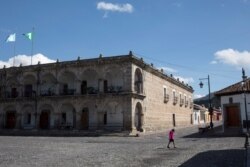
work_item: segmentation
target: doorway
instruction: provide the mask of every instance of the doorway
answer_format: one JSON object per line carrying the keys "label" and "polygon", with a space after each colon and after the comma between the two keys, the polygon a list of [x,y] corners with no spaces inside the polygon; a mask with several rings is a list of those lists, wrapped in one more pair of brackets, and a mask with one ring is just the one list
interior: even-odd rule
{"label": "doorway", "polygon": [[43,129],[49,129],[49,111],[42,111],[41,115],[40,116],[40,128]]}
{"label": "doorway", "polygon": [[16,112],[14,111],[9,111],[11,112],[7,112],[6,119],[6,128],[10,129],[14,129],[16,125]]}
{"label": "doorway", "polygon": [[226,125],[229,127],[240,127],[240,110],[238,106],[228,106],[230,107],[226,107],[226,114],[227,118],[226,121]]}
{"label": "doorway", "polygon": [[81,120],[82,129],[87,130],[89,125],[89,113],[88,108],[84,108],[82,111]]}

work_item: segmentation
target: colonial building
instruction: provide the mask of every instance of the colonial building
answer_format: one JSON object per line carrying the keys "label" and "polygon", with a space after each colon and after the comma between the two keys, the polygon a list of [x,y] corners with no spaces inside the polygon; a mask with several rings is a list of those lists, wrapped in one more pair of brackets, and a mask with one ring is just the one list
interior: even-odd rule
{"label": "colonial building", "polygon": [[193,91],[192,87],[171,76],[164,74],[163,70],[159,70],[148,64],[136,57],[130,51],[129,55],[116,56],[112,57],[97,57],[99,58],[63,62],[59,62],[47,64],[40,64],[28,66],[13,67],[0,69],[0,128],[5,129],[83,129],[88,130],[103,129],[136,131],[148,131],[165,130],[168,128],[176,126],[186,126],[191,124],[192,118],[193,103],[192,96]]}
{"label": "colonial building", "polygon": [[250,107],[249,109],[250,93],[249,95],[250,89],[250,80],[249,78],[245,80],[245,83],[241,82],[236,83],[218,91],[214,94],[221,98],[221,108],[223,120],[223,126],[224,130],[231,129],[237,129],[242,132],[246,130],[246,116],[248,116],[248,123],[250,126],[249,121],[249,113]]}

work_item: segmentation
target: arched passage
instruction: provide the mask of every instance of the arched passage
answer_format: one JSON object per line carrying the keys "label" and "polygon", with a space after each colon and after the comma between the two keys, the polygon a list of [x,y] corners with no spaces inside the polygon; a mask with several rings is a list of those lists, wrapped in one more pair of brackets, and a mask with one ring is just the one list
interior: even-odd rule
{"label": "arched passage", "polygon": [[34,108],[30,105],[25,105],[24,107],[23,105],[22,112],[22,127],[25,128],[29,128],[27,127],[31,128],[33,125],[34,127],[35,117],[33,110],[34,112]]}
{"label": "arched passage", "polygon": [[63,71],[59,77],[59,83],[60,87],[59,85],[60,93],[62,95],[73,95],[75,93],[76,89],[76,77],[74,73],[70,71],[64,71],[64,73]]}
{"label": "arched passage", "polygon": [[52,106],[48,104],[44,104],[41,108],[40,112],[39,123],[39,128],[42,129],[49,129],[51,126],[51,122],[53,122],[52,119],[53,113],[52,115],[53,111],[53,107]]}
{"label": "arched passage", "polygon": [[56,79],[53,74],[49,73],[47,73],[43,75],[41,81],[41,90],[40,95],[43,96],[50,96],[55,94],[56,90],[56,81],[57,83]]}
{"label": "arched passage", "polygon": [[25,76],[24,76],[23,80],[24,88],[24,96],[26,97],[30,97],[35,96],[36,92],[35,89],[36,91],[36,77],[33,75],[29,74]]}
{"label": "arched passage", "polygon": [[143,129],[142,130],[143,122],[143,118],[144,120],[143,115],[142,106],[140,102],[139,101],[136,105],[135,112],[134,120],[134,124],[136,128],[138,131],[142,131]]}
{"label": "arched passage", "polygon": [[84,107],[81,112],[81,128],[85,130],[87,130],[89,127],[89,108],[88,107]]}
{"label": "arched passage", "polygon": [[67,128],[67,129],[71,128],[75,128],[76,126],[76,111],[73,105],[69,104],[63,104],[61,108],[61,110],[60,123],[62,128]]}
{"label": "arched passage", "polygon": [[135,92],[140,94],[143,93],[143,83],[141,70],[138,68],[137,68],[135,72],[134,81],[134,88]]}
{"label": "arched passage", "polygon": [[14,129],[16,127],[17,121],[17,112],[15,107],[11,105],[12,106],[6,106],[8,107],[4,108],[5,118],[4,123],[5,121],[4,126],[4,127],[10,129]]}

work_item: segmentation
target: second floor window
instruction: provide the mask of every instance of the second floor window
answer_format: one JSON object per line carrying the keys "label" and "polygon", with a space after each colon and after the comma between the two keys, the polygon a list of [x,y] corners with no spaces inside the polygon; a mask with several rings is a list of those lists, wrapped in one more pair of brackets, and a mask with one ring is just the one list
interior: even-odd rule
{"label": "second floor window", "polygon": [[25,97],[31,97],[32,95],[32,85],[31,84],[27,84],[26,86],[25,84],[25,92],[24,93]]}

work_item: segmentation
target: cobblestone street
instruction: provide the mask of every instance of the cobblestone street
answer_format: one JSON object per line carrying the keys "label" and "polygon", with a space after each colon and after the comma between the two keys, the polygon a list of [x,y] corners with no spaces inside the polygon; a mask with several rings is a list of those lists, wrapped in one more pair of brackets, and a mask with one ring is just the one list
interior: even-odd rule
{"label": "cobblestone street", "polygon": [[0,136],[0,166],[5,167],[9,166],[13,167],[50,166],[71,166],[73,167],[82,166],[163,166],[171,167],[180,166],[184,167],[188,166],[211,167],[241,167],[244,163],[244,137],[206,137],[206,135],[196,134],[192,134],[197,132],[197,127],[189,127],[191,128],[180,129],[176,129],[176,149],[167,149],[167,139],[166,134],[161,134],[147,135],[139,137],[109,137],[105,136],[97,137],[18,137]]}

